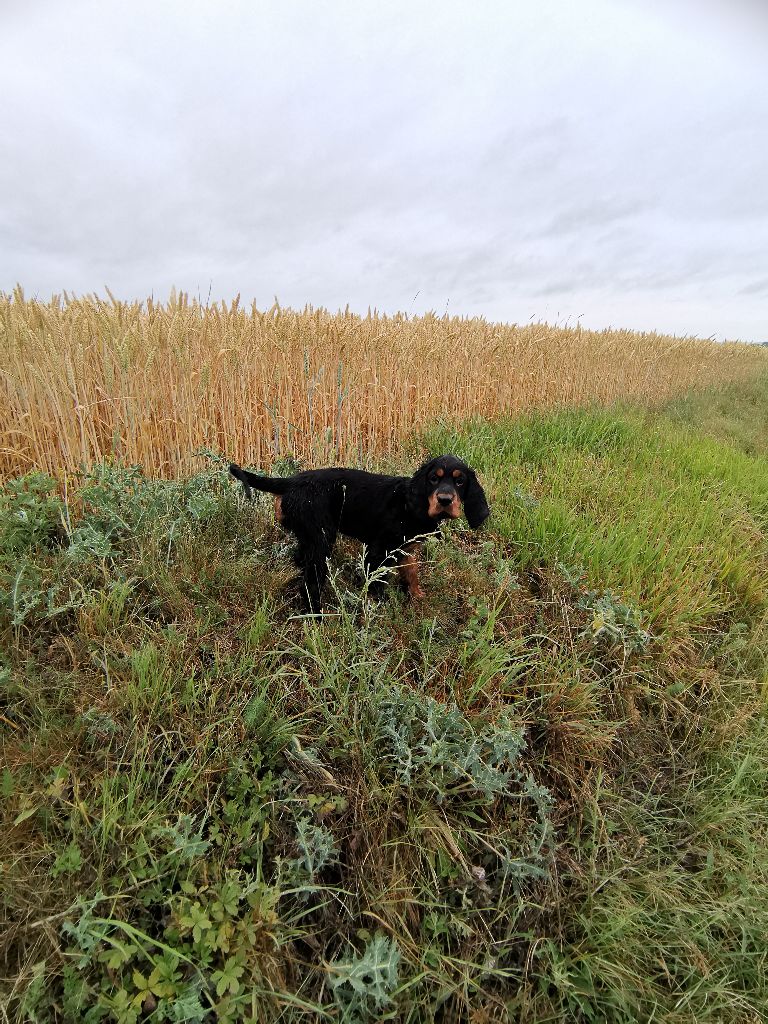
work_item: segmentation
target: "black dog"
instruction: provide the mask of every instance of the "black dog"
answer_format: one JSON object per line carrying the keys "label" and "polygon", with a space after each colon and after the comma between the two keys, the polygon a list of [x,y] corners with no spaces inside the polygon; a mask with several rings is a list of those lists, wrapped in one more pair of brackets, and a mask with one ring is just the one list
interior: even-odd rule
{"label": "black dog", "polygon": [[449,454],[429,460],[411,477],[391,476],[344,468],[305,471],[288,478],[276,478],[257,475],[232,464],[229,472],[244,484],[248,494],[252,488],[274,494],[276,520],[296,535],[298,542],[295,559],[302,572],[309,610],[317,610],[328,571],[327,562],[339,532],[367,544],[366,567],[371,572],[390,561],[397,566],[412,598],[424,597],[418,578],[418,542],[424,535],[437,533],[441,520],[459,518],[462,503],[469,526],[477,530],[491,513],[473,469]]}

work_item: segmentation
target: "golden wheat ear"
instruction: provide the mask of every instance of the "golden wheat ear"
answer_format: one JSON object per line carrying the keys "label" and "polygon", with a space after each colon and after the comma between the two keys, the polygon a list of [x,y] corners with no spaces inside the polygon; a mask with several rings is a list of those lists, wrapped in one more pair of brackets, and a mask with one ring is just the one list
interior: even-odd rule
{"label": "golden wheat ear", "polygon": [[[561,404],[606,405],[618,399],[656,406],[666,398],[729,381],[750,381],[764,373],[766,350],[758,345],[723,343],[628,332],[563,329],[540,324],[523,327],[474,319],[374,315],[352,320],[349,313],[244,309],[237,304],[204,306],[176,295],[169,303],[118,303],[93,298],[40,301],[0,292],[0,477],[18,475],[34,467],[59,476],[116,456],[128,465],[141,464],[148,476],[186,475],[198,467],[194,451],[209,444],[212,429],[234,451],[247,452],[254,465],[269,465],[288,443],[297,458],[317,462],[372,459],[401,450],[403,439],[421,431],[447,413],[454,422]],[[256,399],[250,382],[265,382]]]}

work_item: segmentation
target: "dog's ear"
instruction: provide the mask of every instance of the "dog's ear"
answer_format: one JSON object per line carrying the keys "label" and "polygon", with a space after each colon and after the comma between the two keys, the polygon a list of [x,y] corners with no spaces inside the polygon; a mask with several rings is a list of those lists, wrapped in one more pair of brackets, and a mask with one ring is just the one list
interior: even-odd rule
{"label": "dog's ear", "polygon": [[477,479],[475,472],[470,469],[467,476],[467,487],[463,502],[464,510],[468,523],[472,529],[478,529],[491,513],[483,490]]}
{"label": "dog's ear", "polygon": [[429,460],[416,471],[406,486],[406,506],[413,514],[424,515],[427,511],[427,493],[428,489],[427,480],[428,474],[434,460]]}

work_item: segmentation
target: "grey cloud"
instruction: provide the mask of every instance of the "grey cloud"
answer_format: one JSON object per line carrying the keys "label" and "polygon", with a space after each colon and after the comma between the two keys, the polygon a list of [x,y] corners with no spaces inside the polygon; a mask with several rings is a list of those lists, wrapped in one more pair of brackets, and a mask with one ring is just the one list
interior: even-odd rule
{"label": "grey cloud", "polygon": [[[614,322],[686,333],[762,336],[763,253],[768,251],[768,149],[768,63],[756,60],[691,6],[689,30],[681,35],[663,6],[651,16],[644,1],[589,0],[574,6],[551,0],[513,7],[499,0],[470,10],[464,2],[316,5],[300,0],[274,5],[179,3],[123,5],[75,0],[64,8],[41,2],[15,6],[0,36],[0,91],[12,95],[0,144],[0,289],[10,290],[18,279],[29,291],[94,290],[106,285],[124,296],[162,295],[172,285],[221,297],[236,293],[290,304],[443,310],[521,321],[532,315],[584,315],[584,323]],[[549,309],[550,300],[573,308]]]}
{"label": "grey cloud", "polygon": [[738,294],[745,295],[768,295],[768,277],[754,281],[740,289]]}
{"label": "grey cloud", "polygon": [[637,214],[650,208],[651,202],[647,200],[598,199],[588,203],[571,207],[556,215],[542,232],[542,237],[563,235],[585,230],[598,229],[632,217]]}
{"label": "grey cloud", "polygon": [[585,283],[577,278],[571,279],[563,279],[549,283],[535,290],[534,294],[543,297],[563,295],[569,295],[577,291]]}

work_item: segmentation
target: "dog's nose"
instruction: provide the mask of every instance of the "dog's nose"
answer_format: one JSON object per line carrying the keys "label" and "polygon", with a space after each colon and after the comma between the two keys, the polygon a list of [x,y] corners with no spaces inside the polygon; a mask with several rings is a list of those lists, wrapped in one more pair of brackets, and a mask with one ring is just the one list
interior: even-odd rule
{"label": "dog's nose", "polygon": [[452,503],[453,499],[453,495],[447,494],[438,494],[437,497],[439,504],[446,507]]}

